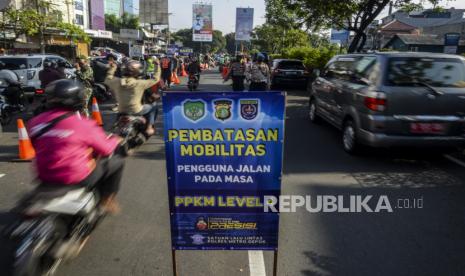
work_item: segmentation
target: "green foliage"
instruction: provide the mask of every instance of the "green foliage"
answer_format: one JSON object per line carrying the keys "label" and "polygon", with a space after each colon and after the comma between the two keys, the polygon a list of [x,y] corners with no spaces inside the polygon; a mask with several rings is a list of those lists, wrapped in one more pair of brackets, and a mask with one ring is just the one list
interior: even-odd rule
{"label": "green foliage", "polygon": [[91,41],[90,37],[85,33],[85,31],[78,26],[73,24],[68,23],[60,22],[57,26],[59,29],[64,31],[67,37],[72,39],[74,43],[79,43],[77,42],[82,41],[89,44]]}
{"label": "green foliage", "polygon": [[276,53],[281,53],[287,49],[294,47],[301,47],[306,46],[310,43],[309,39],[309,35],[304,31],[300,29],[290,29],[282,27],[278,25],[274,25],[266,23],[260,26],[259,26],[254,29],[252,44],[257,47],[263,52],[266,52],[271,54]]}
{"label": "green foliage", "polygon": [[126,13],[122,13],[124,14],[120,17],[119,17],[113,14],[106,14],[105,17],[105,24],[107,29],[113,32],[118,33],[120,32],[120,29],[140,29],[140,22],[138,17],[134,15]]}
{"label": "green foliage", "polygon": [[215,30],[213,32],[213,42],[205,42],[201,43],[192,41],[193,37],[193,29],[182,29],[172,34],[178,40],[182,42],[185,47],[193,48],[195,52],[210,53],[214,53],[219,52],[224,50],[227,44],[227,39],[223,35],[221,31]]}
{"label": "green foliage", "polygon": [[336,45],[330,45],[328,46],[323,46],[316,48],[308,46],[304,47],[299,47],[291,48],[287,50],[281,55],[275,54],[270,56],[273,59],[280,58],[297,59],[302,60],[307,68],[312,69],[322,69],[327,63],[331,58],[339,53],[339,47]]}
{"label": "green foliage", "polygon": [[281,28],[288,29],[301,27],[305,26],[309,30],[318,31],[331,28],[346,29],[355,33],[348,50],[350,52],[361,51],[367,39],[366,31],[370,24],[377,18],[391,1],[396,8],[408,10],[412,10],[420,8],[426,3],[432,4],[434,10],[441,10],[439,3],[446,0],[344,0],[267,0],[266,14],[267,22]]}

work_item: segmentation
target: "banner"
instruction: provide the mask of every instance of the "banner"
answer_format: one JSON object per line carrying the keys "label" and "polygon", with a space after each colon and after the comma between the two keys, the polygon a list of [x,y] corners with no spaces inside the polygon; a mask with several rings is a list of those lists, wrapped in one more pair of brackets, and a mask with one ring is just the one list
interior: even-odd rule
{"label": "banner", "polygon": [[179,50],[179,54],[183,56],[190,56],[188,55],[193,54],[194,50],[193,52],[193,48],[185,47],[181,47]]}
{"label": "banner", "polygon": [[213,38],[213,32],[212,9],[212,5],[198,4],[193,4],[193,41],[202,42],[212,42]]}
{"label": "banner", "polygon": [[165,140],[172,241],[173,248],[179,250],[276,250],[278,245],[279,213],[264,213],[263,200],[264,195],[279,196],[280,192],[283,151],[285,95],[281,92],[261,92],[233,93],[210,92],[194,93],[173,92],[164,94],[163,99]]}
{"label": "banner", "polygon": [[235,40],[238,41],[250,41],[251,39],[251,34],[253,30],[253,25],[254,9],[252,8],[237,8],[236,11],[236,21]]}
{"label": "banner", "polygon": [[174,45],[168,45],[167,52],[168,55],[173,55],[178,54],[179,50],[179,47],[178,46],[173,44]]}
{"label": "banner", "polygon": [[350,31],[343,29],[331,29],[331,36],[330,38],[331,42],[338,42],[344,45],[348,43],[349,41]]}

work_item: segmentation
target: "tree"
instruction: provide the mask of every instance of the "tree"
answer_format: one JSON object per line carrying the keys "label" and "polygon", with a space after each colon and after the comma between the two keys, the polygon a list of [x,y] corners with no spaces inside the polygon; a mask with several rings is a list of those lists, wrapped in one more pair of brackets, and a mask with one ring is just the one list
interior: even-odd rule
{"label": "tree", "polygon": [[88,44],[92,41],[91,40],[90,37],[86,34],[84,30],[78,26],[77,25],[68,23],[61,22],[59,23],[58,23],[57,27],[65,32],[65,36],[71,39],[75,43],[79,43],[77,42],[82,41]]}
{"label": "tree", "polygon": [[105,23],[106,29],[107,29],[113,32],[118,33],[120,32],[120,29],[140,29],[140,22],[138,17],[134,15],[126,13],[122,13],[124,14],[120,17],[119,17],[113,14],[105,14]]}
{"label": "tree", "polygon": [[193,29],[182,29],[172,34],[178,40],[182,42],[185,47],[193,48],[195,52],[200,52],[204,53],[221,51],[225,48],[226,44],[226,40],[223,36],[222,32],[217,30],[213,30],[213,38],[212,42],[196,42],[192,41],[193,37]]}
{"label": "tree", "polygon": [[300,29],[289,29],[279,25],[267,23],[262,25],[255,28],[252,37],[252,44],[258,47],[262,51],[267,52],[271,54],[278,53],[282,53],[286,49],[292,47],[307,46],[309,43],[309,38],[308,34],[304,31]]}
{"label": "tree", "polygon": [[235,53],[236,47],[235,32],[227,34],[225,36],[226,43],[225,48],[228,53],[233,54]]}
{"label": "tree", "polygon": [[[438,4],[440,0],[422,0],[418,1],[410,0],[311,0],[267,0],[267,17],[278,25],[285,26],[288,18],[297,18],[296,24],[303,26],[314,31],[318,31],[324,28],[331,28],[346,29],[355,33],[355,35],[349,47],[348,51],[353,52],[362,50],[367,38],[365,31],[368,27],[379,15],[391,1],[396,8],[401,8],[411,6],[417,2],[421,2],[414,7],[418,7],[424,2],[428,2],[433,4],[435,8],[439,8]],[[273,5],[278,6],[282,9],[281,14],[275,9],[271,7]]]}

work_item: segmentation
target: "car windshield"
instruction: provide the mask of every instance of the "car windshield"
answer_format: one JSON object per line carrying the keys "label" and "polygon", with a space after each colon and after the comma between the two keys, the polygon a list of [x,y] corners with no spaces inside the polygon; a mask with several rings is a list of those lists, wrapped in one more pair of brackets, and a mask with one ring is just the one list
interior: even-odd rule
{"label": "car windshield", "polygon": [[0,58],[0,68],[12,70],[20,70],[32,68],[40,68],[42,63],[42,59],[40,58],[28,58],[30,59],[24,58]]}
{"label": "car windshield", "polygon": [[302,62],[298,61],[281,61],[278,66],[279,69],[292,70],[292,69],[297,70],[304,70],[305,68]]}
{"label": "car windshield", "polygon": [[465,88],[465,65],[463,61],[459,59],[449,58],[391,58],[389,61],[387,76],[387,85],[392,86],[415,86],[419,83],[424,83],[436,87],[456,87]]}

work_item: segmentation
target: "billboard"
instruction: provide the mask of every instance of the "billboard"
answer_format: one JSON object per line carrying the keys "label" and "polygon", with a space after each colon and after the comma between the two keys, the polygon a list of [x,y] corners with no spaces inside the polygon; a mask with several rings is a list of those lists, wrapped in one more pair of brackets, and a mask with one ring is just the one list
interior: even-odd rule
{"label": "billboard", "polygon": [[343,29],[331,29],[331,39],[330,37],[331,42],[338,42],[342,44],[347,44],[349,40],[350,32],[350,31]]}
{"label": "billboard", "polygon": [[139,13],[140,22],[143,24],[162,25],[166,27],[169,23],[168,0],[140,0],[140,5],[139,3],[140,8]]}
{"label": "billboard", "polygon": [[236,11],[236,21],[235,40],[238,41],[250,41],[251,39],[251,34],[253,30],[253,25],[254,9],[252,8],[237,8]]}
{"label": "billboard", "polygon": [[277,250],[278,243],[279,214],[264,212],[263,201],[265,195],[280,196],[283,149],[285,94],[281,92],[262,92],[236,93],[208,92],[194,93],[172,92],[163,95],[167,171],[170,212],[172,247],[177,250]]}
{"label": "billboard", "polygon": [[213,32],[212,9],[212,5],[200,4],[193,4],[193,41],[202,42],[212,42],[213,38]]}
{"label": "billboard", "polygon": [[100,0],[91,0],[90,2],[90,6],[91,22],[91,28],[89,29],[98,30],[105,30],[104,8],[104,2]]}

